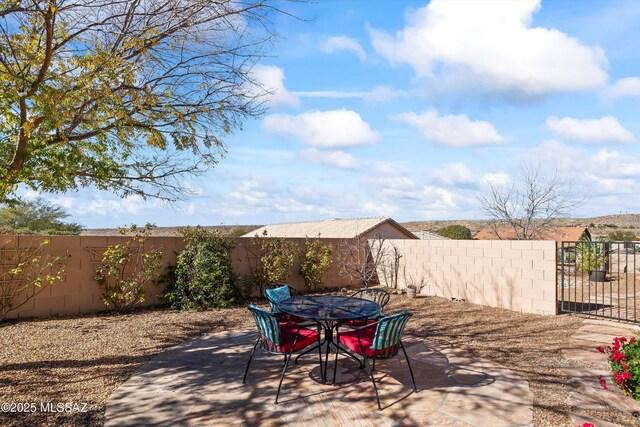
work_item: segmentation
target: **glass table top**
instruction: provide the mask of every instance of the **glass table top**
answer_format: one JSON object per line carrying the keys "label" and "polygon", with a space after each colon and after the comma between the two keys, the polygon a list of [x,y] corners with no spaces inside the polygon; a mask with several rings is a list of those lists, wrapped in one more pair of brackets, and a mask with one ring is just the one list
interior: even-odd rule
{"label": "glass table top", "polygon": [[364,299],[353,297],[333,295],[328,295],[310,296],[304,295],[302,296],[297,296],[279,303],[278,308],[284,313],[302,318],[325,321],[341,321],[367,318],[372,317],[380,313],[381,309],[380,305],[372,301]]}

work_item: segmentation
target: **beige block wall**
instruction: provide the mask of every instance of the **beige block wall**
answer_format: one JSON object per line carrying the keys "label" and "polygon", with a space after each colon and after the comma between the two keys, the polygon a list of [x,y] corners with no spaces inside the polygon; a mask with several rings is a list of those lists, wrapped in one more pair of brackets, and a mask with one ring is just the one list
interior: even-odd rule
{"label": "beige block wall", "polygon": [[[0,236],[0,254],[5,261],[1,267],[6,269],[12,262],[10,258],[22,249],[39,245],[39,241],[48,240],[45,252],[55,257],[69,255],[66,266],[66,275],[64,280],[46,288],[35,297],[19,308],[9,314],[8,318],[37,317],[44,317],[60,314],[77,314],[104,311],[105,306],[100,297],[102,293],[97,283],[93,280],[94,274],[102,253],[107,246],[126,242],[128,237],[96,236],[49,236],[45,237],[21,236]],[[163,271],[170,264],[176,265],[177,254],[184,248],[184,240],[179,237],[151,237],[145,243],[146,247],[161,248],[165,255]],[[235,246],[231,254],[234,271],[239,276],[249,273],[251,266],[250,253],[252,238],[235,238]],[[324,276],[325,285],[331,287],[341,287],[355,284],[340,275],[337,257],[342,239],[322,239],[324,245],[329,244],[334,247],[332,268]],[[163,288],[154,284],[150,284],[145,287],[146,299],[142,306],[150,306],[160,304]],[[288,284],[301,290],[305,287],[303,279],[298,273],[300,261],[297,256]],[[302,251],[305,244],[305,239],[288,239],[295,242]],[[24,299],[18,296],[18,303]]]}
{"label": "beige block wall", "polygon": [[557,301],[556,294],[556,241],[546,241],[418,240],[402,240],[387,240],[387,247],[395,246],[403,256],[402,261],[406,274],[400,274],[399,288],[406,287],[405,277],[416,279],[425,278],[425,285],[420,294],[461,299],[478,304],[514,310],[519,312],[552,315],[556,314]]}

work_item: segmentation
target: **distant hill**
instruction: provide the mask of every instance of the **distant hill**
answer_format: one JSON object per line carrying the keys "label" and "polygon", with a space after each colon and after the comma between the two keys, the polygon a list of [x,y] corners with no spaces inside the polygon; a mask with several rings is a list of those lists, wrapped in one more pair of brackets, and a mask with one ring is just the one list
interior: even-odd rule
{"label": "distant hill", "polygon": [[[587,218],[562,218],[557,221],[557,226],[577,226],[588,227],[593,236],[605,236],[610,232],[616,230],[626,230],[635,231],[640,235],[640,214],[621,214]],[[434,220],[430,221],[414,221],[401,224],[411,231],[420,231],[424,230],[434,232],[448,225],[462,225],[468,227],[471,231],[473,235],[487,226],[487,220]]]}
{"label": "distant hill", "polygon": [[[241,235],[261,227],[261,225],[222,225],[220,226],[203,226],[202,228],[209,230],[217,230],[226,235]],[[117,229],[113,228],[99,228],[97,229],[85,229],[81,231],[80,235],[89,236],[115,236],[120,235]],[[189,227],[185,226],[183,227],[157,227],[153,230],[152,235],[165,237],[178,236],[180,231],[178,230]]]}
{"label": "distant hill", "polygon": [[[558,220],[558,226],[579,226],[588,227],[593,236],[605,236],[610,232],[616,230],[624,230],[635,231],[640,235],[640,214],[621,214],[587,218],[565,218]],[[462,225],[468,227],[473,234],[486,227],[486,220],[437,220],[413,221],[400,223],[411,231],[430,231],[434,232],[448,225]],[[210,230],[218,230],[227,235],[231,234],[240,235],[259,228],[263,225],[223,225],[219,226],[204,226],[203,228]],[[177,236],[180,229],[185,227],[157,227],[152,234],[156,236]],[[117,229],[108,228],[100,229],[86,229],[81,231],[80,235],[118,235]]]}

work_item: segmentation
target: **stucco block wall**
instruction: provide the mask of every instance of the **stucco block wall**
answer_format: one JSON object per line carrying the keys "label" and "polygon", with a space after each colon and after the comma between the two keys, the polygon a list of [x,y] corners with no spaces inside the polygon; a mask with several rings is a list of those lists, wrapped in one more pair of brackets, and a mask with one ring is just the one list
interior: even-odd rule
{"label": "stucco block wall", "polygon": [[[44,317],[60,314],[77,314],[104,311],[105,306],[101,299],[102,291],[93,278],[102,255],[107,246],[126,242],[129,238],[118,236],[0,236],[0,258],[2,262],[1,268],[13,268],[12,262],[19,250],[31,247],[37,247],[41,241],[47,240],[46,253],[55,256],[64,256],[69,254],[66,264],[66,275],[64,280],[46,288],[34,298],[9,314],[8,318],[29,317]],[[254,261],[250,253],[255,251],[253,238],[236,238],[231,255],[234,272],[239,276],[248,274]],[[151,237],[145,243],[145,248],[162,248],[164,255],[163,273],[167,266],[176,264],[177,255],[186,245],[181,237]],[[330,244],[334,247],[332,268],[324,275],[325,286],[336,287],[355,285],[352,281],[340,275],[337,259],[342,239],[321,239],[324,245]],[[145,301],[140,306],[159,305],[164,288],[154,284],[148,284],[145,288]],[[301,290],[305,287],[302,277],[298,274],[300,259],[296,256],[288,284]],[[305,239],[287,239],[294,242],[303,251],[305,244]],[[15,299],[19,303],[25,299],[20,296]]]}
{"label": "stucco block wall", "polygon": [[389,240],[385,242],[387,248],[396,247],[401,255],[404,274],[400,274],[399,287],[406,287],[407,281],[424,279],[424,286],[420,294],[460,299],[478,304],[514,310],[519,312],[552,315],[556,314],[557,301],[556,294],[556,241],[504,241],[404,240]]}

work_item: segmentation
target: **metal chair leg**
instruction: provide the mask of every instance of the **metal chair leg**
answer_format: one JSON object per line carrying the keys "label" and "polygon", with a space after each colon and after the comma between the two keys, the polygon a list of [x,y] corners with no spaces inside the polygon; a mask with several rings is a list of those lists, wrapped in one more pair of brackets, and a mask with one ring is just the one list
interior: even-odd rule
{"label": "metal chair leg", "polygon": [[278,399],[282,384],[288,364],[291,358],[291,353],[287,354],[285,354],[285,363],[281,374],[276,396],[275,399],[275,404],[279,403],[278,402]]}
{"label": "metal chair leg", "polygon": [[[333,378],[332,385],[335,385],[336,380],[336,376],[338,360],[339,349],[337,345],[336,346],[336,352],[334,364]],[[336,343],[339,343],[339,333],[336,327]]]}
{"label": "metal chair leg", "polygon": [[401,341],[400,340],[400,345],[403,352],[405,356],[405,358],[407,362],[411,377],[413,385],[413,389],[417,394],[417,389],[414,376],[410,362],[406,351]]}
{"label": "metal chair leg", "polygon": [[373,359],[372,368],[373,366],[373,371],[375,371],[376,367],[375,369],[376,359]]}
{"label": "metal chair leg", "polygon": [[365,362],[370,371],[370,375],[373,385],[375,393],[377,405],[379,410],[382,410],[378,392],[373,373],[373,369],[372,371],[368,358],[364,355]]}
{"label": "metal chair leg", "polygon": [[[323,367],[322,353],[322,349],[320,340],[319,338],[319,342],[317,346],[318,350],[319,358],[319,363],[321,372],[321,381],[325,381],[326,372],[324,372]],[[296,360],[297,362],[297,357]]]}
{"label": "metal chair leg", "polygon": [[250,364],[254,355],[256,349],[259,342],[260,338],[258,338],[255,343],[249,359],[246,367],[243,379],[243,384],[247,383],[246,382],[246,378],[249,370]]}

